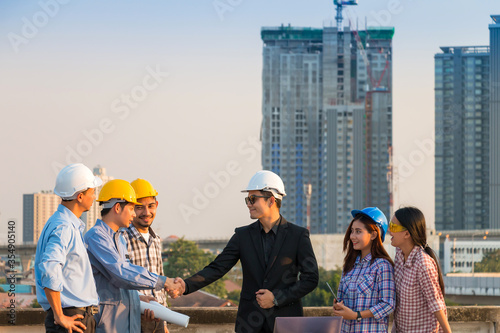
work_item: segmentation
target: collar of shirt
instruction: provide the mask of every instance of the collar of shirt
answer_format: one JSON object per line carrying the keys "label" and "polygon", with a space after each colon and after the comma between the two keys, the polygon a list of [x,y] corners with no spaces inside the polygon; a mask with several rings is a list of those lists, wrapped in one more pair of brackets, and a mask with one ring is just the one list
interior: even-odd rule
{"label": "collar of shirt", "polygon": [[[133,224],[131,224],[128,229],[130,230],[130,234],[135,238],[139,240],[140,238],[141,240],[142,236],[141,234],[136,228]],[[149,232],[149,233],[153,239],[156,239],[158,237],[157,235],[151,227],[148,228]]]}
{"label": "collar of shirt", "polygon": [[[95,226],[100,229],[101,229],[107,233],[113,238],[115,231],[108,226],[103,220],[99,219],[97,219]],[[120,232],[120,229],[117,231]]]}
{"label": "collar of shirt", "polygon": [[358,255],[355,262],[355,265],[363,264],[367,262],[371,262],[372,256],[371,252],[370,254],[369,252],[365,257],[361,259],[361,255]]}
{"label": "collar of shirt", "polygon": [[76,229],[80,231],[80,235],[81,233],[82,235],[85,228],[85,224],[70,210],[66,207],[64,205],[60,204],[58,207],[57,211],[61,213],[61,215],[66,216],[67,216],[68,219]]}
{"label": "collar of shirt", "polygon": [[405,262],[404,257],[404,255],[401,249],[397,248],[396,251],[396,256],[399,256],[401,261],[405,267],[412,267],[414,264],[416,260],[416,256],[419,254],[422,249],[420,246],[415,246],[410,253],[407,260]]}
{"label": "collar of shirt", "polygon": [[[281,225],[281,215],[280,217],[274,224],[270,231],[270,232],[272,231],[276,236],[280,223]],[[261,232],[264,231],[265,233],[264,227],[263,229],[262,222],[261,224],[259,220],[259,225]]]}

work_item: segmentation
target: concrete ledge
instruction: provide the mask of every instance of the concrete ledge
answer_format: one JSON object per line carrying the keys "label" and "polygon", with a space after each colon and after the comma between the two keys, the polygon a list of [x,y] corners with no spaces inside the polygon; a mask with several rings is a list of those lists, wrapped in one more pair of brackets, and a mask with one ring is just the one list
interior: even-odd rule
{"label": "concrete ledge", "polygon": [[199,324],[203,325],[210,324],[234,324],[236,320],[237,308],[225,308],[203,307],[174,307],[170,310],[182,313],[190,317],[189,324]]}
{"label": "concrete ledge", "polygon": [[457,306],[455,307],[448,307],[448,318],[450,322],[485,322],[500,323],[500,306]]}
{"label": "concrete ledge", "polygon": [[[185,314],[191,317],[190,324],[197,325],[210,325],[235,324],[236,318],[237,308],[217,308],[209,307],[205,308],[199,307],[183,307],[181,308],[171,308],[171,310]],[[472,322],[491,323],[496,327],[500,327],[500,306],[463,306],[459,307],[448,307],[448,316],[450,322],[474,323]],[[45,318],[45,312],[41,309],[17,309],[15,313],[16,317],[16,326],[24,326],[43,325]],[[332,307],[306,307],[304,310],[305,316],[330,316],[332,313]],[[10,309],[0,309],[0,326],[10,326],[9,321]]]}
{"label": "concrete ledge", "polygon": [[[33,308],[23,309],[15,309],[15,316],[16,326],[25,326],[40,325],[44,325],[46,315],[43,309],[39,308],[31,309]],[[0,309],[0,326],[12,326],[9,322],[11,319],[11,315],[12,313],[10,309]]]}

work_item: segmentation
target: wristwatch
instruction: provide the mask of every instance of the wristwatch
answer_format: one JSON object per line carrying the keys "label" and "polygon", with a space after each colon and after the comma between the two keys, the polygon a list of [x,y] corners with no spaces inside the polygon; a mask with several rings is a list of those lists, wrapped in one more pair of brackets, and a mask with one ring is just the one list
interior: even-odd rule
{"label": "wristwatch", "polygon": [[278,307],[278,302],[276,298],[274,298],[273,301],[274,306]]}
{"label": "wristwatch", "polygon": [[357,322],[361,322],[362,319],[360,311],[357,311],[357,316],[356,320]]}

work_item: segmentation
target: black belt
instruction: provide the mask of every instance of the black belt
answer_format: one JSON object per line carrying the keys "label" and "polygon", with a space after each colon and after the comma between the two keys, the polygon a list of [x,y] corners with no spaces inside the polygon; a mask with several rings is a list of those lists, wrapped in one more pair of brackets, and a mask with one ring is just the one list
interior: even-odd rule
{"label": "black belt", "polygon": [[87,307],[73,307],[76,309],[84,311],[92,315],[96,314],[100,311],[99,310],[98,306],[89,306]]}
{"label": "black belt", "polygon": [[[96,314],[100,311],[99,310],[98,306],[89,306],[85,307],[67,307],[62,309],[75,309],[83,311],[88,313],[92,315]],[[52,311],[52,309],[50,307],[48,311]]]}

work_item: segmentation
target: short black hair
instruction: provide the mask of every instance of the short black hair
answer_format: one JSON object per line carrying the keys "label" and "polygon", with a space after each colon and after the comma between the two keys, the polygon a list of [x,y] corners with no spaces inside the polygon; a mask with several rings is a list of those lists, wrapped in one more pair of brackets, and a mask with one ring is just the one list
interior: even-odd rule
{"label": "short black hair", "polygon": [[[111,209],[112,208],[105,208],[101,210],[101,217],[103,217],[109,213]],[[119,203],[122,209],[123,210],[126,205],[130,203],[128,202],[124,201],[126,202],[116,202]],[[114,208],[114,205],[113,206]]]}
{"label": "short black hair", "polygon": [[269,197],[273,197],[275,198],[276,205],[279,210],[281,207],[281,199],[279,199],[275,197],[274,197],[273,192],[269,191],[267,191],[263,190],[262,192],[261,190],[262,194],[266,195],[270,194]]}

